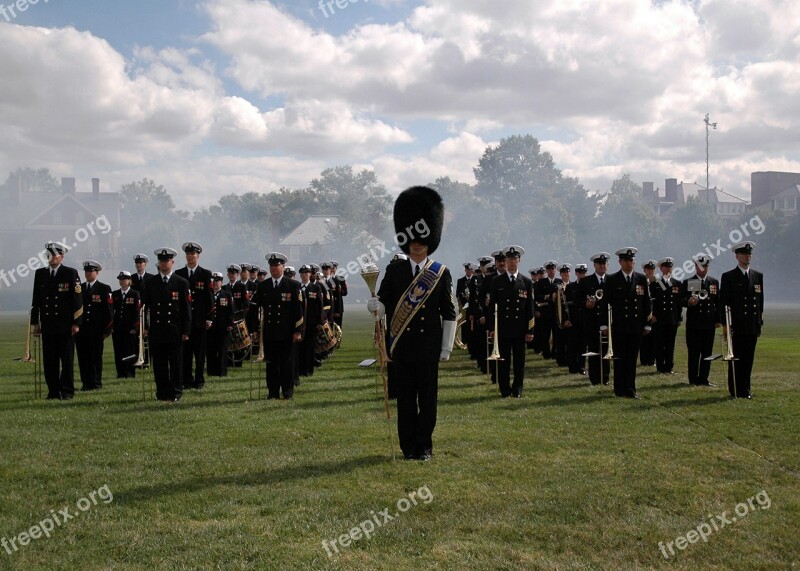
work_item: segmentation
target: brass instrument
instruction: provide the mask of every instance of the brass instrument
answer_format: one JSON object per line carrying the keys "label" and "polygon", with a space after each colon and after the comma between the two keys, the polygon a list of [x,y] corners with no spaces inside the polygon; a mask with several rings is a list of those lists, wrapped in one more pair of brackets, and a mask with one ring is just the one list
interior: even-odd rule
{"label": "brass instrument", "polygon": [[613,319],[612,312],[612,308],[610,304],[608,304],[608,348],[606,353],[603,357],[604,360],[610,360],[614,359],[613,349],[612,334],[612,323]]}
{"label": "brass instrument", "polygon": [[499,351],[498,330],[498,305],[495,303],[494,323],[493,348],[491,354],[487,357],[487,361],[499,361],[504,360],[500,355]]}
{"label": "brass instrument", "polygon": [[726,352],[724,356],[723,355],[723,360],[728,361],[732,361],[737,360],[734,355],[732,341],[731,318],[731,313],[730,306],[725,306],[725,310],[726,326],[727,335],[723,333],[725,337],[727,342],[726,347]]}
{"label": "brass instrument", "polygon": [[265,350],[264,327],[264,308],[259,306],[259,349],[257,357],[254,361],[260,363],[266,361],[265,356]]}
{"label": "brass instrument", "polygon": [[136,361],[132,366],[139,368],[144,368],[144,355],[145,351],[144,346],[144,337],[143,333],[144,327],[144,306],[141,306],[139,314],[139,336],[138,357]]}
{"label": "brass instrument", "polygon": [[[558,290],[557,305],[556,307],[557,311],[557,324],[560,329],[571,327],[571,323],[568,325],[565,324],[570,322],[569,309],[567,303],[565,291],[567,285],[562,283],[557,285]],[[599,290],[602,294],[602,290]]]}
{"label": "brass instrument", "polygon": [[467,302],[461,309],[458,316],[456,324],[456,329],[454,345],[460,349],[466,349],[467,345],[462,340],[462,327],[464,323],[468,320],[467,311],[469,305]]}
{"label": "brass instrument", "polygon": [[707,299],[709,294],[707,290],[701,289],[701,280],[697,279],[688,281],[687,287],[688,291],[692,293],[691,297],[698,301],[702,301]]}
{"label": "brass instrument", "polygon": [[[34,332],[36,326],[30,324],[31,319],[36,308],[31,306],[28,320],[26,324],[27,331],[25,352],[23,357],[13,359],[16,361],[34,364],[34,399],[42,398],[42,375],[43,371],[41,363],[41,339],[40,334]],[[33,337],[33,343],[30,341]]]}

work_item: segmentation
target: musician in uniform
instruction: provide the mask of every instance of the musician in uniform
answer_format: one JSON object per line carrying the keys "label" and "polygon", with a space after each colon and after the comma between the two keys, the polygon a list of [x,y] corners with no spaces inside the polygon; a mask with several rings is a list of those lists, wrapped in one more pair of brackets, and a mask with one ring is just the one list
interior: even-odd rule
{"label": "musician in uniform", "polygon": [[483,256],[478,259],[479,265],[479,270],[472,278],[470,282],[469,306],[467,313],[470,325],[471,333],[470,335],[471,341],[470,353],[477,362],[477,366],[483,375],[487,373],[487,349],[485,319],[483,325],[480,320],[483,315],[484,300],[480,298],[483,281],[490,273],[488,269],[489,264],[493,262],[493,258],[487,256]]}
{"label": "musician in uniform", "polygon": [[[493,330],[493,324],[490,322],[494,313],[494,309],[491,305],[491,284],[497,276],[505,276],[506,268],[506,258],[504,250],[501,249],[491,252],[495,263],[486,265],[487,271],[479,289],[478,298],[481,304],[481,314],[480,323],[483,329],[487,332],[484,336],[487,340],[486,341],[487,358],[489,350],[489,342],[486,336],[489,332]],[[487,361],[487,365],[490,376],[491,384],[497,384],[498,360]]]}
{"label": "musician in uniform", "polygon": [[586,276],[588,269],[586,264],[576,264],[575,269],[576,280],[568,284],[565,289],[565,294],[569,310],[569,317],[570,325],[566,350],[569,373],[586,375],[584,353],[588,351],[585,337],[583,317],[584,309],[583,305],[584,300],[581,296],[581,282]]}
{"label": "musician in uniform", "polygon": [[224,279],[222,273],[214,272],[211,278],[211,289],[213,297],[214,309],[211,325],[207,333],[207,372],[208,376],[227,377],[227,357],[230,334],[234,325],[234,320],[233,316],[234,308],[233,298],[230,292],[222,289],[222,283]]}
{"label": "musician in uniform", "polygon": [[149,315],[147,335],[149,340],[153,374],[156,386],[156,397],[159,401],[178,402],[182,395],[182,388],[183,343],[189,339],[192,325],[191,292],[189,282],[173,272],[174,258],[178,253],[173,249],[165,247],[153,251],[158,259],[158,273],[147,280],[143,293],[143,302]]}
{"label": "musician in uniform", "polygon": [[558,319],[558,297],[556,303],[556,322],[558,330],[556,360],[558,365],[564,367],[569,367],[569,358],[567,352],[567,348],[573,332],[573,326],[571,320],[572,305],[566,294],[566,289],[570,282],[570,278],[571,264],[563,263],[558,266],[559,277],[560,281],[558,294],[561,296],[561,320]]}
{"label": "musician in uniform", "polygon": [[142,290],[147,279],[155,275],[145,270],[149,260],[148,256],[142,253],[138,253],[133,256],[136,271],[132,274],[131,285],[133,289],[141,294]]}
{"label": "musician in uniform", "polygon": [[107,284],[100,282],[97,278],[102,268],[100,264],[93,260],[86,260],[83,265],[86,281],[82,284],[83,308],[83,321],[75,340],[75,344],[82,386],[81,391],[97,390],[102,388],[102,378],[104,343],[105,339],[111,335],[113,324],[112,299],[112,290]]}
{"label": "musician in uniform", "polygon": [[246,285],[241,282],[239,278],[241,270],[240,266],[236,264],[232,264],[227,267],[227,276],[230,282],[222,286],[223,289],[231,293],[234,305],[234,319],[243,319],[244,313],[247,302],[247,290]]}
{"label": "musician in uniform", "polygon": [[662,276],[649,285],[652,302],[653,317],[650,321],[653,329],[655,349],[656,369],[663,374],[674,374],[674,355],[675,341],[678,328],[682,322],[681,287],[681,282],[671,276],[674,260],[670,256],[660,260],[659,264]]}
{"label": "musician in uniform", "polygon": [[[259,326],[258,319],[258,312],[250,301],[258,287],[257,274],[258,266],[251,264],[241,263],[242,273],[241,279],[246,289],[245,316],[245,321],[250,335],[257,331]],[[245,356],[245,361],[250,358],[249,351]]]}
{"label": "musician in uniform", "polygon": [[600,252],[593,255],[590,259],[593,263],[594,273],[582,280],[578,299],[583,301],[584,333],[589,352],[588,361],[589,378],[592,385],[609,384],[610,372],[610,361],[602,359],[607,349],[607,331],[603,326],[607,320],[607,300],[605,300],[607,263],[610,258],[610,254],[606,252]]}
{"label": "musician in uniform", "polygon": [[561,279],[554,276],[558,265],[557,261],[551,260],[545,263],[546,276],[537,281],[534,288],[535,300],[536,320],[541,322],[539,346],[544,359],[558,359],[558,339],[559,331],[556,316],[556,302],[558,294],[558,285],[562,283]]}
{"label": "musician in uniform", "polygon": [[[408,236],[400,248],[409,258],[408,262],[389,263],[377,295],[366,304],[370,312],[376,312],[378,320],[385,315],[388,328],[389,357],[395,362],[398,392],[397,402],[399,443],[405,459],[429,460],[432,455],[432,435],[436,424],[439,362],[449,360],[455,336],[456,315],[452,279],[447,268],[429,257],[439,245],[444,219],[444,206],[438,193],[430,188],[417,186],[404,190],[396,199],[393,216],[396,234]],[[420,222],[424,220],[428,234],[424,236],[412,233]]]}
{"label": "musician in uniform", "polygon": [[[525,252],[521,246],[512,245],[503,250],[506,272],[498,275],[491,282],[487,319],[487,326],[497,338],[499,351],[501,359],[498,363],[497,381],[501,396],[505,398],[510,397],[521,398],[523,390],[526,342],[530,342],[533,337],[534,316],[533,297],[533,281],[518,272],[520,258]],[[513,386],[510,379],[512,353],[513,355]],[[497,312],[497,330],[495,330],[495,307]]]}
{"label": "musician in uniform", "polygon": [[[655,366],[655,335],[651,334],[643,337],[640,348],[640,364],[643,366]],[[655,273],[657,262],[651,259],[645,262],[642,267],[649,284],[648,293],[652,297],[652,289],[655,285],[656,278]],[[652,327],[652,320],[653,316],[651,315],[648,319]]]}
{"label": "musician in uniform", "polygon": [[266,278],[268,274],[268,272],[265,268],[261,268],[260,265],[257,270],[256,278],[257,284],[263,282]]}
{"label": "musician in uniform", "polygon": [[304,331],[303,301],[300,285],[297,281],[283,276],[284,266],[287,259],[285,255],[273,251],[266,255],[270,271],[270,278],[259,284],[252,300],[255,306],[263,307],[266,367],[267,399],[278,399],[282,395],[285,400],[292,400],[294,391],[294,381],[292,364],[296,348],[302,339]]}
{"label": "musician in uniform", "polygon": [[[720,322],[725,324],[725,334],[730,334],[734,360],[728,362],[728,386],[731,397],[751,399],[751,375],[754,359],[755,348],[763,326],[764,292],[763,274],[751,268],[751,256],[756,244],[748,241],[737,244],[733,247],[737,262],[737,267],[721,275],[719,300]],[[725,307],[730,307],[730,332],[725,319]]]}
{"label": "musician in uniform", "polygon": [[33,335],[41,335],[44,378],[48,387],[47,399],[70,400],[74,395],[74,378],[73,367],[75,336],[79,331],[83,317],[83,306],[82,289],[77,270],[62,264],[63,258],[69,247],[59,242],[49,242],[44,246],[48,256],[48,267],[36,269],[34,278],[30,324],[33,328]]}
{"label": "musician in uniform", "polygon": [[327,314],[328,321],[335,322],[335,317],[337,309],[341,302],[340,297],[340,293],[337,282],[333,279],[332,270],[332,264],[326,260],[320,264],[323,276],[323,279],[330,296],[330,308]]}
{"label": "musician in uniform", "polygon": [[176,274],[189,282],[191,295],[192,325],[190,336],[183,346],[183,388],[202,389],[205,383],[204,375],[207,346],[207,332],[213,321],[214,302],[211,290],[212,273],[207,269],[203,268],[199,265],[199,257],[203,249],[199,243],[190,241],[182,245],[186,260],[186,266],[175,271]]}
{"label": "musician in uniform", "polygon": [[[456,298],[458,305],[460,313],[469,300],[469,283],[474,273],[473,267],[471,262],[464,262],[463,266],[465,275],[457,279],[456,286]],[[470,327],[469,320],[465,319],[461,326],[461,339],[469,348],[470,342]]]}
{"label": "musician in uniform", "polygon": [[[291,365],[293,382],[295,387],[299,386],[300,382],[299,365],[299,351],[300,345],[298,344],[294,351]],[[284,277],[290,279],[294,280],[296,275],[295,267],[289,265],[285,265],[283,273]],[[303,309],[302,312],[305,320],[306,302],[305,298],[301,296]],[[252,313],[257,313],[257,311],[253,311]],[[302,340],[298,343],[302,343]],[[301,290],[302,292],[302,285]]]}
{"label": "musician in uniform", "polygon": [[[397,396],[397,372],[393,361],[386,362],[387,382],[387,395],[390,400],[396,400]],[[395,263],[403,261],[407,262],[408,256],[402,253],[396,253],[390,261],[390,263]],[[389,348],[388,336],[383,336],[386,343],[386,353],[388,356],[390,347]]]}
{"label": "musician in uniform", "polygon": [[301,280],[300,285],[304,307],[305,332],[298,348],[298,371],[300,376],[312,376],[314,371],[314,355],[317,327],[323,322],[324,316],[323,306],[324,300],[324,291],[321,286],[311,280],[312,269],[310,265],[305,264],[300,267],[299,272]]}
{"label": "musician in uniform", "polygon": [[133,363],[125,360],[138,354],[138,340],[140,324],[141,294],[132,288],[132,275],[126,271],[122,271],[117,275],[120,288],[112,292],[113,325],[112,332],[112,340],[113,344],[117,378],[135,378],[135,368]]}
{"label": "musician in uniform", "polygon": [[331,264],[331,276],[337,287],[338,295],[338,302],[333,315],[335,323],[341,327],[343,322],[344,304],[343,298],[348,295],[348,289],[346,281],[346,273],[338,274],[338,261],[332,259]]}
{"label": "musician in uniform", "polygon": [[705,255],[694,256],[696,274],[683,281],[681,289],[681,303],[686,309],[686,330],[685,335],[688,357],[688,372],[689,384],[694,385],[715,386],[708,380],[711,362],[705,359],[712,355],[716,327],[720,327],[718,302],[719,294],[719,282],[708,274],[711,258]]}
{"label": "musician in uniform", "polygon": [[626,247],[616,251],[621,269],[608,277],[604,298],[611,307],[611,322],[606,325],[611,328],[611,340],[613,348],[614,366],[614,392],[617,397],[640,399],[636,389],[636,368],[642,336],[650,333],[651,328],[647,321],[651,311],[651,302],[647,291],[648,285],[646,277],[642,274],[634,271],[637,248]]}

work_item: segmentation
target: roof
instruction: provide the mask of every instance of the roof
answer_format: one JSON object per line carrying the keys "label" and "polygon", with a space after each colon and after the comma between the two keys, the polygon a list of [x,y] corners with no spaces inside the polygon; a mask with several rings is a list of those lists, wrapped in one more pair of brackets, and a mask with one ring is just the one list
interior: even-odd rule
{"label": "roof", "polygon": [[769,200],[781,199],[795,197],[800,196],[800,185],[794,185],[774,196]]}
{"label": "roof", "polygon": [[86,210],[96,218],[105,215],[110,216],[119,209],[119,193],[99,193],[96,200],[91,192],[84,193],[66,194],[59,192],[23,192],[20,197],[20,204],[12,204],[7,193],[0,193],[0,198],[4,206],[0,210],[0,228],[5,231],[22,230],[36,224],[36,220],[41,218],[45,213],[61,205],[66,201],[75,201],[81,208]]}
{"label": "roof", "polygon": [[338,216],[332,215],[314,215],[310,216],[287,236],[280,241],[280,246],[311,246],[317,244],[322,244],[328,241],[330,237],[330,230],[338,227]]}

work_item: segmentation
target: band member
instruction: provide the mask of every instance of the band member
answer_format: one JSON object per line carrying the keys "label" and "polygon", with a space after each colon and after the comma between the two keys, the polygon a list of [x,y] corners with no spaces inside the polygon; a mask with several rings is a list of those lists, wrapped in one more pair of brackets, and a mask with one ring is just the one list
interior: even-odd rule
{"label": "band member", "polygon": [[734,360],[728,362],[728,388],[732,397],[751,399],[751,375],[756,345],[763,325],[764,293],[763,274],[751,268],[751,256],[756,244],[752,242],[742,242],[733,247],[737,262],[737,267],[723,274],[721,278],[719,305],[721,323],[725,323],[725,308],[729,306],[731,320],[730,333],[725,325],[726,334],[731,335]]}
{"label": "band member", "polygon": [[[640,364],[643,366],[655,366],[655,335],[651,334],[643,337],[640,348]],[[657,264],[656,260],[649,260],[643,264],[643,271],[648,281],[649,286],[648,290],[648,294],[652,296],[651,292],[656,280],[655,271]],[[648,319],[652,327],[652,320],[653,316],[651,315]]]}
{"label": "band member", "polygon": [[302,265],[299,270],[301,281],[300,285],[304,307],[305,333],[298,347],[298,372],[300,376],[312,376],[314,371],[314,350],[316,338],[317,326],[323,322],[324,316],[323,306],[324,300],[324,291],[320,285],[311,280],[312,268],[308,265]]}
{"label": "band member", "polygon": [[[190,336],[183,346],[183,388],[202,389],[205,383],[204,375],[207,346],[207,331],[211,326],[213,319],[213,312],[215,307],[211,287],[212,275],[209,270],[199,266],[199,257],[203,249],[198,242],[187,242],[182,245],[186,260],[186,266],[175,271],[175,274],[187,280],[190,286],[192,317],[192,324]],[[193,372],[193,362],[195,366]]]}
{"label": "band member", "polygon": [[646,277],[642,274],[634,271],[637,248],[627,247],[616,251],[620,265],[620,271],[609,276],[604,298],[611,307],[611,338],[613,346],[614,364],[614,394],[619,397],[639,399],[636,389],[636,368],[642,336],[650,333],[651,327],[646,323],[651,311],[651,302],[647,290],[648,286]]}
{"label": "band member", "polygon": [[606,279],[607,264],[611,254],[605,252],[600,252],[590,257],[594,267],[594,273],[582,280],[578,299],[583,299],[584,313],[583,311],[585,337],[589,351],[592,355],[588,357],[589,380],[592,385],[609,384],[610,372],[610,362],[601,358],[607,351],[607,330],[602,327],[607,320]]}
{"label": "band member", "polygon": [[191,296],[189,282],[173,272],[174,258],[177,254],[176,250],[164,247],[153,251],[158,259],[158,274],[149,278],[145,285],[143,293],[143,302],[149,315],[147,332],[156,387],[156,397],[159,401],[178,402],[182,395],[182,386],[183,342],[189,339],[192,323]]}
{"label": "band member", "polygon": [[[397,374],[394,362],[390,361],[386,363],[387,379],[387,395],[390,400],[396,400],[397,396]],[[390,261],[390,263],[395,263],[403,261],[407,262],[408,258],[409,257],[402,253],[396,253]],[[386,345],[386,353],[388,356],[389,350],[388,337],[385,337]]]}
{"label": "band member", "polygon": [[[250,302],[258,287],[257,274],[258,266],[251,264],[244,263],[240,265],[242,269],[241,276],[241,282],[245,285],[246,291],[245,316],[244,316],[248,331],[251,335],[258,330],[259,325],[258,320],[258,312]],[[245,361],[250,358],[249,351],[245,356]]]}
{"label": "band member", "polygon": [[[292,371],[292,377],[295,388],[300,385],[299,360],[300,346],[302,339],[294,349],[291,367]],[[294,280],[296,275],[295,267],[286,265],[283,272],[284,277],[290,279]],[[305,297],[301,295],[302,305],[303,309],[302,313],[305,320],[306,306],[306,301]],[[316,329],[314,332],[309,334],[315,337]],[[301,286],[301,293],[302,291],[302,284]],[[253,313],[258,313],[254,311]]]}
{"label": "band member", "polygon": [[131,286],[133,289],[141,294],[142,289],[147,279],[155,275],[147,272],[146,269],[149,259],[147,255],[140,253],[134,255],[134,261],[136,270],[134,274],[132,274]]}
{"label": "band member", "polygon": [[[481,314],[480,323],[482,327],[486,332],[484,336],[486,348],[488,358],[490,340],[489,342],[488,333],[493,330],[493,326],[490,322],[490,315],[494,316],[494,309],[491,305],[491,284],[498,275],[505,276],[506,268],[506,256],[504,250],[500,249],[491,253],[495,263],[486,265],[487,272],[481,284],[478,297],[481,305]],[[487,361],[487,365],[490,376],[491,384],[497,384],[498,361],[495,360]]]}
{"label": "band member", "polygon": [[140,318],[141,298],[140,293],[131,287],[132,277],[128,271],[121,271],[118,275],[119,289],[112,292],[113,323],[112,336],[117,378],[135,378],[135,368],[133,363],[124,359],[138,354],[138,340],[140,324]]}
{"label": "band member", "polygon": [[650,288],[653,316],[651,320],[654,336],[656,368],[661,374],[674,374],[674,349],[677,330],[682,322],[681,289],[681,282],[671,276],[674,260],[670,256],[659,260],[660,269],[662,276],[656,279]]}
{"label": "band member", "polygon": [[294,391],[294,379],[292,365],[296,348],[302,339],[304,331],[304,322],[301,290],[298,281],[283,276],[284,266],[287,259],[285,255],[273,251],[265,256],[269,264],[270,277],[260,284],[252,300],[256,307],[263,307],[266,367],[267,399],[277,399],[282,395],[285,400],[292,400]]}
{"label": "band member", "polygon": [[557,261],[551,260],[545,263],[546,276],[537,281],[534,288],[536,319],[541,325],[539,341],[534,340],[544,359],[558,359],[558,325],[556,319],[555,306],[558,294],[558,285],[562,283],[561,279],[554,276],[558,265]]}
{"label": "band member", "polygon": [[246,285],[239,279],[241,268],[238,264],[232,264],[227,267],[227,276],[230,281],[221,288],[231,293],[234,304],[234,314],[235,319],[240,319],[244,317],[244,313],[248,298]]}
{"label": "band member", "polygon": [[[456,298],[458,305],[459,313],[469,301],[469,283],[472,277],[475,273],[471,262],[464,262],[463,266],[465,275],[457,279],[456,286]],[[465,319],[461,326],[461,340],[469,347],[471,342],[470,337],[470,324],[468,319]]]}
{"label": "band member", "polygon": [[338,303],[334,311],[334,322],[341,327],[343,322],[344,304],[343,298],[348,295],[348,289],[346,281],[346,273],[339,274],[337,271],[338,269],[338,261],[334,260],[329,263],[331,263],[332,269],[331,275],[337,286],[338,296]]}
{"label": "band member", "polygon": [[586,276],[588,269],[586,264],[576,264],[575,269],[576,281],[570,283],[566,286],[565,293],[569,309],[570,333],[567,337],[567,360],[570,373],[586,375],[584,354],[588,351],[585,337],[583,316],[584,310],[584,300],[581,296],[581,282]]}
{"label": "band member", "polygon": [[[566,294],[566,289],[570,282],[570,277],[571,265],[565,263],[558,266],[559,277],[560,281],[558,294],[560,295],[561,301],[556,300],[556,322],[558,330],[556,360],[558,366],[569,367],[569,358],[567,352],[567,348],[571,337],[574,330],[571,318],[572,305]],[[558,320],[558,304],[561,303],[561,321]]]}
{"label": "band member", "polygon": [[97,280],[99,273],[103,268],[97,261],[87,260],[83,264],[86,281],[81,285],[84,311],[82,324],[75,340],[76,350],[82,386],[81,391],[97,390],[102,388],[102,378],[104,343],[105,339],[111,335],[113,325],[112,294],[111,287]]}
{"label": "band member", "polygon": [[74,378],[73,367],[75,335],[79,332],[83,317],[82,289],[77,270],[63,265],[63,257],[68,250],[67,246],[59,242],[49,242],[44,246],[48,256],[48,267],[36,269],[34,277],[30,323],[33,328],[33,335],[41,335],[44,378],[48,387],[48,400],[58,399],[63,400],[73,399],[74,393]]}
{"label": "band member", "polygon": [[335,322],[335,316],[337,309],[341,303],[341,293],[339,290],[338,284],[333,278],[332,269],[333,267],[331,263],[326,261],[320,264],[324,281],[330,296],[330,310],[328,311],[327,318],[330,322]]}
{"label": "band member", "polygon": [[266,278],[268,274],[268,270],[264,269],[265,268],[258,267],[257,272],[257,276],[256,278],[257,284],[263,282]]}
{"label": "band member", "polygon": [[218,272],[213,272],[211,280],[211,286],[214,304],[214,309],[212,322],[207,334],[208,347],[207,358],[207,372],[209,376],[227,377],[227,357],[230,333],[234,325],[233,313],[234,305],[231,293],[222,289],[223,275]]}
{"label": "band member", "polygon": [[[501,359],[498,363],[497,381],[502,398],[512,397],[521,398],[523,389],[526,342],[530,342],[533,337],[534,316],[533,297],[533,281],[518,272],[520,258],[524,251],[523,247],[511,245],[504,250],[506,272],[498,275],[492,280],[488,307],[487,326],[498,338],[498,345]],[[513,386],[510,382],[512,352],[514,377]],[[497,311],[497,331],[494,327],[495,307]]]}
{"label": "band member", "polygon": [[[407,189],[400,193],[395,203],[393,215],[395,231],[408,237],[400,247],[409,258],[408,262],[389,263],[377,295],[366,304],[370,312],[377,312],[376,320],[386,316],[389,356],[394,361],[398,391],[397,402],[399,443],[405,459],[429,460],[432,455],[432,436],[436,423],[439,361],[448,361],[455,337],[455,310],[452,280],[448,268],[429,257],[439,245],[444,219],[444,206],[438,193],[430,188],[417,186]],[[423,221],[427,232],[424,236],[415,231]]]}
{"label": "band member", "polygon": [[681,304],[687,308],[686,317],[686,341],[688,356],[688,372],[689,384],[696,385],[714,386],[708,379],[711,362],[704,359],[712,355],[715,332],[715,328],[720,326],[718,305],[719,283],[716,279],[708,275],[710,257],[703,255],[699,255],[694,258],[696,271],[695,275],[683,281],[681,289]]}
{"label": "band member", "polygon": [[480,297],[483,281],[489,273],[488,265],[493,262],[493,258],[486,256],[478,258],[479,266],[479,270],[472,278],[469,288],[470,292],[468,304],[469,304],[467,315],[469,320],[471,332],[471,342],[470,353],[477,362],[477,367],[483,374],[487,374],[487,352],[485,320],[481,324],[481,319],[483,315],[484,302]]}

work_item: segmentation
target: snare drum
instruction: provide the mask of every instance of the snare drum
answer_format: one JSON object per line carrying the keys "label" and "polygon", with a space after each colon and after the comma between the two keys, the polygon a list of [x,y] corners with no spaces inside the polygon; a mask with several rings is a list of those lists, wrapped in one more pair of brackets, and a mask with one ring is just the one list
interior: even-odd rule
{"label": "snare drum", "polygon": [[247,326],[244,319],[234,321],[234,327],[229,333],[229,351],[240,351],[246,349],[251,346],[252,342],[250,335],[249,335]]}

